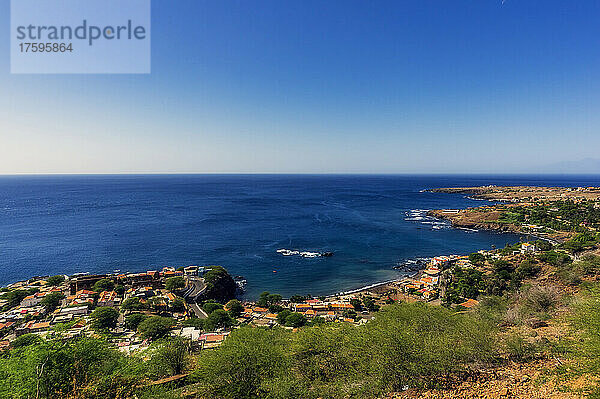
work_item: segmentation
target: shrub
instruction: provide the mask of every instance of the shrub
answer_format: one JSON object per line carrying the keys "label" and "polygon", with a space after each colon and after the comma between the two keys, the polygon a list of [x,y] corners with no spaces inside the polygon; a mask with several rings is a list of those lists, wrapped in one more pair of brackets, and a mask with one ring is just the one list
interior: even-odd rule
{"label": "shrub", "polygon": [[180,337],[173,337],[165,339],[153,344],[150,366],[156,376],[162,377],[175,375],[183,373],[189,365],[191,348],[190,341]]}
{"label": "shrub", "polygon": [[560,298],[558,291],[554,287],[540,286],[533,286],[526,290],[523,296],[523,305],[532,312],[543,313],[547,312],[553,309],[558,305]]}
{"label": "shrub", "polygon": [[518,334],[509,334],[504,340],[504,348],[510,360],[518,361],[520,362],[532,359],[538,350],[538,346],[534,344],[529,342],[522,336]]}

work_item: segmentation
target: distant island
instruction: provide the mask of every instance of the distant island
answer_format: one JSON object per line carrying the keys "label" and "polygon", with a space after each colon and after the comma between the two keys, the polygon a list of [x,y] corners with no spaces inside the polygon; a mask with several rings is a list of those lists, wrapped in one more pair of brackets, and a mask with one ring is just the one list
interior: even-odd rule
{"label": "distant island", "polygon": [[[465,398],[475,397],[502,398],[519,397],[576,398],[598,394],[600,337],[600,188],[516,187],[487,186],[460,188],[435,188],[433,192],[465,195],[493,202],[475,208],[429,210],[428,215],[450,221],[454,227],[516,232],[527,238],[503,247],[464,255],[444,254],[423,260],[411,276],[340,294],[316,297],[303,293],[286,298],[276,293],[264,292],[257,298],[241,302],[238,295],[245,284],[242,276],[232,276],[221,266],[188,266],[136,273],[36,277],[4,287],[0,299],[0,396],[8,398],[326,398]],[[282,256],[330,256],[334,254],[280,249]]]}

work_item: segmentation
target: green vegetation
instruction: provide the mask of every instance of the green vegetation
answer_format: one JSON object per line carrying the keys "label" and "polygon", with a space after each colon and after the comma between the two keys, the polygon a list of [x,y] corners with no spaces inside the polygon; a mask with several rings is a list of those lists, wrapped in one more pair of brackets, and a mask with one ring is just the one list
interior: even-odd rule
{"label": "green vegetation", "polygon": [[223,309],[223,305],[220,304],[212,301],[207,301],[202,305],[202,309],[208,314],[210,314],[216,310],[221,309]]}
{"label": "green vegetation", "polygon": [[137,297],[133,297],[125,300],[121,305],[121,309],[124,310],[133,310],[137,311],[146,309],[148,307],[147,306],[139,300],[141,299]]}
{"label": "green vegetation", "polygon": [[212,299],[222,303],[235,298],[237,287],[234,280],[224,268],[220,266],[211,266],[204,276],[204,281],[206,285],[206,289],[203,296],[207,299]]}
{"label": "green vegetation", "polygon": [[166,279],[165,284],[165,288],[170,291],[175,291],[181,289],[185,287],[185,281],[183,277],[171,277]]}
{"label": "green vegetation", "polygon": [[257,305],[261,307],[268,308],[276,304],[282,300],[282,296],[278,294],[271,294],[268,292],[263,292],[260,296],[258,302],[257,300]]}
{"label": "green vegetation", "polygon": [[140,323],[144,321],[144,320],[148,318],[148,316],[142,313],[131,313],[126,316],[124,321],[125,325],[126,328],[133,331],[136,331]]}
{"label": "green vegetation", "polygon": [[494,352],[490,337],[493,331],[488,324],[470,315],[456,315],[451,311],[422,304],[399,304],[382,309],[374,321],[358,327],[345,324],[327,324],[303,329],[294,334],[279,329],[271,330],[243,328],[233,332],[218,350],[201,353],[194,377],[200,384],[202,398],[310,398],[377,397],[388,392],[400,390],[404,386],[434,386],[442,383],[447,372],[466,371],[471,362],[488,362],[493,360]]}
{"label": "green vegetation", "polygon": [[52,276],[47,279],[47,283],[52,286],[58,286],[62,284],[65,280],[65,276],[63,275],[55,275],[57,276]]}
{"label": "green vegetation", "polygon": [[53,311],[60,305],[61,301],[64,297],[64,295],[60,292],[53,292],[44,296],[44,297],[40,303],[48,313]]}
{"label": "green vegetation", "polygon": [[138,332],[145,338],[154,340],[158,339],[163,338],[167,335],[174,326],[176,322],[171,318],[164,317],[158,316],[151,316],[141,322],[138,326]]}
{"label": "green vegetation", "polygon": [[103,278],[105,279],[98,280],[94,285],[92,289],[97,292],[99,293],[105,291],[111,291],[114,289],[115,285],[113,281],[109,279]]}
{"label": "green vegetation", "polygon": [[119,312],[115,309],[110,307],[101,307],[97,308],[92,312],[91,317],[93,321],[93,327],[98,331],[102,331],[114,328],[116,327],[117,321],[119,316]]}
{"label": "green vegetation", "polygon": [[225,306],[229,313],[232,318],[239,318],[244,310],[244,307],[239,300],[233,299],[231,299]]}
{"label": "green vegetation", "polygon": [[234,320],[231,317],[228,312],[222,309],[217,309],[210,313],[208,317],[204,323],[206,330],[210,331],[214,331],[220,328],[226,328],[231,326],[235,324]]}

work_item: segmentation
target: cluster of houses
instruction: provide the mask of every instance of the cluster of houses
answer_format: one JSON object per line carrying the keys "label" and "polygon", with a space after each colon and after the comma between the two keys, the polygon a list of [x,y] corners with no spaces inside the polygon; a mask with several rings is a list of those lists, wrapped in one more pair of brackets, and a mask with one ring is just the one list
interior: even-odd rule
{"label": "cluster of houses", "polygon": [[468,256],[453,255],[447,256],[438,256],[431,259],[424,270],[420,271],[415,277],[406,279],[397,283],[403,293],[426,301],[430,301],[436,299],[440,296],[440,286],[441,272],[446,269],[451,265],[457,265],[463,267],[471,267],[473,266],[469,260]]}
{"label": "cluster of houses", "polygon": [[[9,347],[11,341],[24,334],[31,333],[42,335],[53,334],[54,326],[60,323],[68,323],[68,329],[61,334],[68,337],[84,334],[93,334],[89,321],[89,315],[95,307],[112,307],[118,309],[124,300],[135,297],[143,304],[150,300],[153,306],[148,306],[147,314],[161,314],[172,305],[177,298],[173,293],[164,289],[165,280],[170,277],[197,276],[203,268],[196,266],[190,266],[180,270],[170,267],[164,268],[160,271],[149,271],[142,273],[122,273],[99,275],[78,274],[67,279],[57,287],[48,284],[47,278],[37,278],[12,284],[5,288],[5,293],[16,292],[30,292],[17,305],[10,307],[8,299],[0,299],[0,349]],[[126,351],[136,347],[143,347],[146,343],[134,337],[136,332],[124,330],[122,316],[116,331],[122,338],[117,339],[118,346]],[[93,291],[94,283],[104,279],[112,280],[116,286],[122,284],[123,290],[120,295],[115,290]],[[53,309],[44,306],[44,298],[52,294],[60,294],[57,306]],[[174,312],[171,316],[177,319],[184,319],[188,316],[185,310],[181,312]]]}

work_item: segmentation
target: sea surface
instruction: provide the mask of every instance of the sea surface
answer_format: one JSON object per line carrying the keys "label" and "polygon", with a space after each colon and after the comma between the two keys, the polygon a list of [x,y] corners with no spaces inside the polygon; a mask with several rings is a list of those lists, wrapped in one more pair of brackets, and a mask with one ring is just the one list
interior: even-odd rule
{"label": "sea surface", "polygon": [[[409,271],[393,269],[409,260],[446,254],[463,254],[517,242],[521,237],[513,234],[460,230],[424,217],[422,209],[477,207],[483,203],[460,195],[423,192],[427,188],[458,186],[499,185],[600,186],[600,176],[540,176],[324,175],[96,175],[88,176],[0,176],[0,286],[39,275],[157,270],[165,266],[206,265],[217,264],[226,267],[232,275],[243,275],[248,281],[246,296],[252,299],[264,290],[284,295],[303,294],[322,295],[350,290],[402,276]],[[332,258],[285,257],[275,252],[282,248],[306,251],[333,251]]]}

